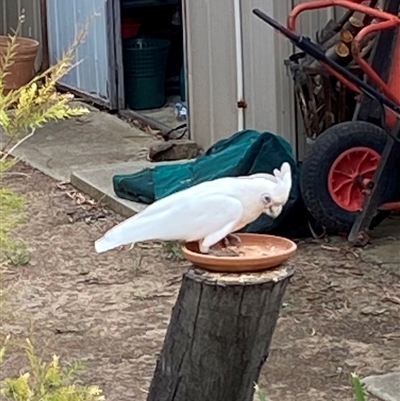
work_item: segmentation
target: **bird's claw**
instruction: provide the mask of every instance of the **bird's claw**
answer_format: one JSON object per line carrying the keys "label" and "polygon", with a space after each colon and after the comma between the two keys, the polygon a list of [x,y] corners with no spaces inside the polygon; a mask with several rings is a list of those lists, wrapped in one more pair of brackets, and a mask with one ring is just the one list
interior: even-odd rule
{"label": "bird's claw", "polygon": [[237,247],[241,244],[241,240],[240,237],[234,234],[229,234],[219,242],[222,246],[223,247],[220,249],[215,249],[211,248],[208,253],[214,256],[223,257],[236,257],[240,256],[240,254],[242,253],[231,248],[234,247],[239,248]]}
{"label": "bird's claw", "polygon": [[230,246],[234,246],[238,247],[241,243],[242,242],[239,236],[238,236],[234,234],[229,234],[223,239],[223,243],[226,248],[227,248]]}

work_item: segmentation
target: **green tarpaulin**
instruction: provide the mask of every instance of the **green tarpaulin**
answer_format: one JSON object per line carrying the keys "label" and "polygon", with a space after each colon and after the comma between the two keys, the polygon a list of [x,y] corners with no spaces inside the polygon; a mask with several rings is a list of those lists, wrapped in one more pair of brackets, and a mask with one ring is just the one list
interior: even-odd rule
{"label": "green tarpaulin", "polygon": [[257,232],[266,232],[278,225],[296,203],[300,196],[299,183],[299,171],[295,162],[290,144],[281,137],[269,132],[260,133],[254,130],[243,130],[226,139],[220,140],[203,154],[192,161],[162,165],[158,165],[153,168],[148,168],[134,174],[114,175],[113,180],[114,191],[120,198],[148,204],[174,193],[202,182],[229,176],[240,176],[263,172],[272,173],[273,169],[279,167],[286,161],[291,164],[293,175],[293,184],[289,200],[280,217],[274,220],[265,215],[247,227],[246,231]]}

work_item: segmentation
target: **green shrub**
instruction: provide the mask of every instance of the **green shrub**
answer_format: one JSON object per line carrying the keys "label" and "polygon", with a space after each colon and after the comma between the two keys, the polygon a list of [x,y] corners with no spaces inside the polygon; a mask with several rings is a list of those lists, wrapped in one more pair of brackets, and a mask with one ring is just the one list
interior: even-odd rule
{"label": "green shrub", "polygon": [[[31,82],[19,89],[5,93],[4,88],[4,79],[7,74],[7,68],[12,65],[18,44],[16,39],[20,32],[25,17],[21,16],[17,29],[10,37],[9,44],[5,53],[0,60],[0,130],[6,134],[5,143],[0,150],[0,215],[1,219],[0,230],[0,265],[10,262],[16,264],[26,263],[29,259],[24,243],[13,239],[10,235],[11,230],[23,220],[24,203],[22,198],[10,189],[4,186],[4,177],[17,161],[12,155],[13,151],[27,139],[34,135],[35,129],[40,127],[49,120],[59,120],[82,115],[89,111],[84,107],[69,107],[73,96],[67,93],[59,93],[56,89],[56,84],[60,78],[69,72],[73,66],[74,52],[77,46],[86,35],[86,28],[79,34],[76,41],[59,62],[41,74],[35,77]],[[61,365],[59,357],[55,356],[49,361],[44,361],[37,355],[31,342],[27,340],[24,349],[28,367],[26,371],[7,378],[1,384],[1,393],[5,399],[12,401],[100,401],[104,400],[101,390],[95,386],[84,386],[76,383],[75,379],[81,368],[81,364],[76,363],[70,366]],[[5,361],[8,337],[0,350],[0,369]],[[3,293],[0,289],[0,310],[3,297]]]}
{"label": "green shrub", "polygon": [[[104,397],[101,390],[96,386],[85,386],[74,383],[74,380],[82,368],[81,364],[77,363],[67,366],[63,366],[60,362],[59,357],[54,355],[50,361],[43,361],[36,353],[31,341],[27,340],[24,349],[29,368],[25,371],[12,378],[6,378],[1,385],[1,393],[5,399],[12,401],[103,401]],[[8,337],[5,344],[0,351],[0,368],[4,361],[6,353],[6,347],[9,337]]]}
{"label": "green shrub", "polygon": [[56,92],[56,83],[73,68],[75,49],[86,35],[87,26],[79,33],[75,42],[65,54],[60,61],[32,79],[29,83],[18,89],[7,92],[4,89],[4,81],[9,72],[9,67],[13,65],[18,45],[17,39],[24,21],[24,15],[22,15],[15,31],[9,38],[7,49],[0,59],[0,131],[6,134],[6,140],[0,150],[0,215],[2,220],[0,227],[0,264],[6,261],[16,264],[23,264],[29,261],[25,244],[10,237],[9,233],[23,218],[23,199],[12,191],[4,186],[4,175],[18,162],[12,156],[13,151],[26,140],[34,135],[35,130],[50,120],[59,120],[82,115],[89,112],[85,107],[71,107],[70,102],[73,98],[72,94]]}

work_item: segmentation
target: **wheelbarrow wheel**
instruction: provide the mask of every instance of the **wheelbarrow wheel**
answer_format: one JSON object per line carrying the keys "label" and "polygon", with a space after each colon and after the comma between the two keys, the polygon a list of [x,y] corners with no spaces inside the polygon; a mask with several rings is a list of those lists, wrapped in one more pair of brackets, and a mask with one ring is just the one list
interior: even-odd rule
{"label": "wheelbarrow wheel", "polygon": [[[309,153],[303,161],[301,168],[301,191],[306,206],[312,216],[329,232],[348,232],[354,223],[357,213],[361,209],[365,195],[365,187],[372,178],[378,166],[382,152],[386,143],[387,136],[383,130],[377,126],[363,121],[351,121],[337,124],[329,128],[317,138]],[[393,199],[397,190],[397,177],[392,176],[383,192],[382,203]],[[376,216],[375,221],[381,221],[384,215]]]}

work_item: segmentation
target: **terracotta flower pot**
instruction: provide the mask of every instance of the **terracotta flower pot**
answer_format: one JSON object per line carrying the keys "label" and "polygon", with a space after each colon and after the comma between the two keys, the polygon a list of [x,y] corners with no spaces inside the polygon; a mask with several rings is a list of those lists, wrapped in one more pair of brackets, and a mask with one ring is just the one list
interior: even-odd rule
{"label": "terracotta flower pot", "polygon": [[270,235],[243,233],[235,235],[241,238],[241,243],[237,250],[241,256],[230,256],[224,257],[202,254],[199,251],[199,247],[198,242],[188,243],[183,246],[182,250],[185,258],[195,266],[211,271],[225,273],[240,273],[265,270],[279,266],[293,256],[297,250],[297,245],[292,241],[286,238]]}
{"label": "terracotta flower pot", "polygon": [[[5,91],[15,90],[30,82],[34,76],[34,65],[37,54],[38,54],[39,42],[30,38],[18,37],[17,42],[17,46],[15,50],[15,55],[13,58],[13,64],[5,71],[9,73],[5,78],[4,83]],[[2,68],[1,62],[7,50],[7,47],[10,39],[6,36],[0,36],[0,68]]]}

